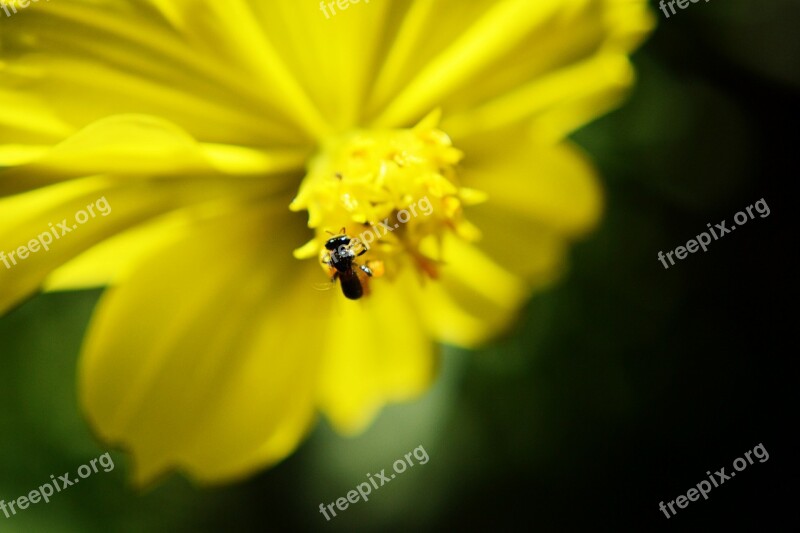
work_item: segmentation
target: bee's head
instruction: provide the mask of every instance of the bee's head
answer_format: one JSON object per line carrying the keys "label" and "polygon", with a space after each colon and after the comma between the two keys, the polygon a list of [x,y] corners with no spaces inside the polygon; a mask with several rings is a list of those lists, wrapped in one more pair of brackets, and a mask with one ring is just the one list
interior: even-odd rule
{"label": "bee's head", "polygon": [[338,235],[331,238],[325,243],[325,248],[330,251],[336,250],[342,246],[348,246],[352,240],[346,235]]}

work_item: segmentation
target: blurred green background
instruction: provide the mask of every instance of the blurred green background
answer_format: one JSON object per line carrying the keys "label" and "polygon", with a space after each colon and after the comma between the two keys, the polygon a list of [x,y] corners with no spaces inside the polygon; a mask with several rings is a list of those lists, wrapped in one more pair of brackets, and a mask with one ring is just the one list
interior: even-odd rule
{"label": "blurred green background", "polygon": [[[124,455],[115,452],[116,470],[99,474],[7,520],[0,514],[0,531],[341,531],[538,530],[542,531],[695,529],[735,524],[737,530],[795,530],[793,471],[796,374],[787,367],[797,351],[789,336],[796,328],[793,259],[797,256],[788,182],[797,175],[797,99],[800,86],[800,1],[732,1],[695,4],[667,20],[659,13],[659,29],[635,58],[640,81],[628,105],[574,135],[597,162],[606,185],[607,213],[600,229],[573,249],[570,272],[561,284],[534,298],[513,334],[476,353],[444,349],[442,377],[420,402],[388,408],[364,435],[351,439],[337,436],[322,422],[301,448],[284,463],[245,482],[224,488],[198,489],[177,475],[143,494],[127,485]],[[0,321],[0,499],[11,500],[107,451],[94,440],[76,405],[75,370],[80,341],[99,291],[38,296]],[[772,212],[665,271],[655,254],[675,247],[763,197]],[[318,504],[331,502],[421,444],[431,458],[327,523],[319,512]],[[674,498],[761,442],[771,456],[667,521],[657,504]]]}

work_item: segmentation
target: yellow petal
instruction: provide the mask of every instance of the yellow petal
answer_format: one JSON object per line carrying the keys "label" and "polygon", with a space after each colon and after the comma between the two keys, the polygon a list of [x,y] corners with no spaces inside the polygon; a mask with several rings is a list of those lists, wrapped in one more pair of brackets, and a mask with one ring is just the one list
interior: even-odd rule
{"label": "yellow petal", "polygon": [[[310,50],[308,40],[319,30],[313,26],[314,19],[304,13],[314,14],[315,7],[308,7],[310,3],[292,2],[290,12],[282,13],[284,7],[278,1],[267,4],[245,0],[231,0],[223,3],[213,0],[148,0],[181,35],[188,42],[197,47],[205,47],[208,54],[224,64],[235,65],[245,79],[254,79],[262,96],[274,105],[278,115],[286,115],[313,137],[319,139],[329,132],[329,127],[314,100],[307,91],[310,86],[297,78],[297,72],[292,69],[293,58],[283,43],[290,26],[303,32],[293,36],[301,40],[290,43],[298,49]],[[318,70],[318,60],[314,66]]]}
{"label": "yellow petal", "polygon": [[558,0],[541,0],[533,4],[528,0],[504,0],[494,5],[464,31],[443,51],[429,62],[404,89],[402,93],[393,98],[375,121],[375,126],[386,126],[402,124],[426,112],[457,88],[467,86],[466,82],[491,65],[521,42],[528,32],[548,16],[562,3]]}
{"label": "yellow petal", "polygon": [[108,291],[99,304],[84,347],[80,367],[81,401],[94,427],[103,438],[133,452],[136,482],[145,483],[174,466],[207,483],[233,479],[283,458],[293,450],[313,419],[315,369],[326,338],[318,333],[326,316],[327,294],[312,289],[319,272],[318,267],[301,269],[291,255],[291,248],[303,232],[285,231],[285,204],[275,211],[243,209],[201,224],[189,234],[147,258],[126,282]]}
{"label": "yellow petal", "polygon": [[[505,137],[490,138],[485,136],[483,145],[470,152],[474,157],[464,166],[463,173],[464,184],[482,191],[488,196],[488,201],[471,209],[468,213],[470,218],[489,205],[523,215],[567,236],[583,233],[592,227],[598,221],[602,207],[602,193],[596,171],[580,150],[569,141],[555,145],[542,144],[520,136],[516,140]],[[502,144],[505,149],[503,158],[492,157],[494,144]]]}
{"label": "yellow petal", "polygon": [[[564,266],[564,258],[569,241],[584,234],[596,225],[602,213],[603,198],[599,180],[592,165],[576,147],[568,142],[555,145],[542,144],[523,137],[513,140],[503,137],[482,136],[483,144],[472,152],[475,157],[463,170],[464,183],[485,192],[488,198],[486,202],[468,209],[467,216],[484,232],[479,246],[511,271],[523,276],[533,285],[541,286],[555,279]],[[502,144],[507,151],[503,158],[492,157],[495,142]]]}
{"label": "yellow petal", "polygon": [[[221,34],[209,31],[190,37],[176,33],[152,10],[141,5],[113,1],[64,0],[30,9],[3,28],[0,46],[0,81],[6,80],[20,91],[45,101],[57,117],[75,127],[81,127],[105,116],[133,112],[162,116],[190,132],[196,138],[209,142],[245,144],[255,138],[278,144],[307,142],[321,127],[318,123],[309,124],[308,111],[298,112],[294,100],[297,90],[290,90],[283,77],[269,70],[275,62],[265,59],[269,51],[255,46],[235,59],[222,53],[227,43],[247,29],[243,27]],[[256,82],[242,64],[244,57],[257,58],[265,62]],[[226,2],[224,17],[231,23],[235,8]],[[211,13],[201,5],[195,5],[194,14]]]}
{"label": "yellow petal", "polygon": [[120,176],[172,176],[210,174],[214,169],[204,157],[196,141],[179,128],[159,118],[139,115],[123,115],[103,119],[86,127],[55,146],[41,157],[27,165],[3,171],[0,175],[3,181],[0,190],[7,192],[42,186],[58,181],[98,174],[108,174]]}
{"label": "yellow petal", "polygon": [[[137,115],[108,117],[90,125],[51,148],[42,151],[31,161],[17,167],[0,170],[0,193],[11,194],[37,188],[41,189],[0,200],[0,251],[10,254],[51,229],[65,218],[73,226],[75,214],[104,195],[115,213],[77,231],[52,244],[55,250],[31,255],[19,266],[2,274],[14,282],[14,289],[5,292],[0,307],[5,309],[38,288],[48,276],[47,289],[96,286],[113,281],[135,256],[170,232],[165,226],[159,225],[124,235],[87,256],[80,255],[103,241],[153,217],[185,206],[216,199],[223,202],[232,197],[282,192],[295,183],[296,177],[285,172],[301,165],[305,151],[265,151],[225,145],[200,144],[178,127],[160,118]],[[148,185],[133,179],[163,177],[165,181]],[[114,178],[73,179],[100,173],[112,173]],[[236,176],[255,178],[238,182],[225,177]],[[47,186],[64,181],[63,186]]]}
{"label": "yellow petal", "polygon": [[529,215],[513,212],[490,202],[469,214],[471,218],[482,230],[482,239],[475,245],[505,269],[524,280],[529,292],[546,287],[558,280],[565,270],[570,241],[561,233]]}
{"label": "yellow petal", "polygon": [[[109,179],[97,177],[69,181],[21,194],[0,199],[0,250],[4,255],[0,257],[0,314],[36,290],[53,271],[105,240],[160,215],[189,206],[206,202],[225,203],[236,197],[264,193],[261,184],[232,187],[228,184],[209,183],[199,188],[187,181],[149,182],[118,184]],[[101,264],[90,266],[103,272],[107,267]]]}
{"label": "yellow petal", "polygon": [[[67,136],[72,130],[71,126],[56,116],[46,103],[30,95],[17,91],[10,90],[0,86],[0,141],[0,145],[11,143],[22,145],[26,143],[45,143],[57,141]],[[4,156],[0,160],[0,166],[7,165],[6,160]],[[0,60],[0,72],[2,72],[2,64]],[[0,82],[4,79],[0,76]]]}
{"label": "yellow petal", "polygon": [[[245,202],[254,196],[265,194],[268,190],[261,187],[239,186],[233,190],[221,183],[206,183],[201,187],[187,188],[183,195],[184,207],[142,222],[97,244],[90,249],[52,271],[41,287],[45,291],[71,290],[93,288],[118,284],[134,273],[142,257],[163,246],[167,242],[186,233],[202,216],[230,208],[230,203]],[[271,201],[288,204],[288,198],[278,195]]]}
{"label": "yellow petal", "polygon": [[414,307],[421,316],[431,336],[439,341],[462,347],[475,347],[509,327],[519,309],[529,295],[528,286],[519,278],[510,272],[506,265],[497,263],[477,246],[448,234],[444,241],[442,254],[444,263],[439,269],[438,279],[408,284],[408,291],[415,303]]}
{"label": "yellow petal", "polygon": [[619,102],[633,82],[633,70],[626,57],[620,55],[602,54],[591,59],[553,72],[480,105],[449,116],[442,126],[453,138],[457,145],[466,146],[470,136],[493,134],[525,121],[531,121],[536,132],[542,141],[558,141],[573,130],[605,112]]}
{"label": "yellow petal", "polygon": [[[521,87],[531,86],[527,90],[537,92],[536,81],[597,57],[608,56],[618,62],[651,30],[654,20],[644,0],[507,0],[496,2],[451,2],[447,0],[435,3],[435,8],[418,1],[407,15],[377,83],[369,109],[378,114],[373,123],[384,127],[412,122],[433,107],[443,105],[446,115],[468,115],[472,109],[492,104],[496,107],[506,93],[515,93],[515,101],[526,103]],[[585,93],[597,84],[597,91],[603,90],[604,80],[594,80],[588,73],[579,80]],[[515,120],[523,120],[529,110],[527,105],[516,106],[509,103],[506,113],[516,110]],[[463,116],[460,121],[469,124],[469,117]]]}
{"label": "yellow petal", "polygon": [[50,145],[14,144],[2,144],[0,147],[0,168],[21,165],[37,160],[47,153],[51,149]]}
{"label": "yellow petal", "polygon": [[[410,289],[432,335],[442,341],[464,347],[474,347],[507,328],[533,289],[542,287],[555,281],[564,270],[568,242],[595,225],[601,213],[602,197],[594,170],[578,151],[569,144],[540,145],[522,137],[516,138],[484,136],[485,144],[467,153],[473,156],[463,168],[463,184],[485,192],[487,201],[466,209],[465,214],[482,232],[482,239],[473,245],[450,236],[444,243],[439,279]],[[505,150],[503,159],[495,157],[499,149]]]}
{"label": "yellow petal", "polygon": [[409,276],[396,284],[382,283],[380,279],[374,280],[372,294],[357,301],[347,300],[339,294],[331,294],[333,303],[328,330],[322,332],[328,341],[321,364],[319,387],[319,400],[321,408],[340,432],[353,433],[360,431],[369,423],[381,407],[388,402],[408,400],[419,395],[427,389],[434,377],[437,364],[433,343],[425,330],[419,312],[407,293],[407,287],[416,281]]}
{"label": "yellow petal", "polygon": [[55,269],[47,277],[41,287],[43,291],[76,290],[116,285],[134,273],[142,257],[150,254],[187,233],[197,221],[197,215],[193,209],[180,209],[144,222],[109,238],[97,244],[85,252]]}
{"label": "yellow petal", "polygon": [[[346,8],[342,10],[335,2],[324,2],[324,11],[319,1],[275,0],[268,2],[242,2],[237,0],[231,4],[248,3],[264,36],[263,40],[269,43],[268,51],[280,57],[287,70],[331,126],[332,131],[340,131],[359,123],[369,88],[373,82],[375,66],[381,63],[386,37],[392,30],[392,20],[387,16],[390,9],[397,8],[396,3],[381,0],[338,2]],[[217,4],[220,17],[225,17],[239,33],[242,24],[230,19],[231,9],[228,3],[212,2]],[[242,42],[239,56],[251,55],[252,46]],[[266,46],[259,41],[259,50]]]}
{"label": "yellow petal", "polygon": [[179,127],[162,119],[145,115],[120,115],[102,119],[80,130],[52,148],[29,153],[38,155],[16,167],[0,171],[0,193],[11,194],[74,178],[100,174],[123,178],[188,178],[196,182],[201,177],[221,178],[227,175],[263,178],[270,174],[283,173],[301,168],[307,153],[306,149],[288,150],[258,150],[236,146],[199,143]]}

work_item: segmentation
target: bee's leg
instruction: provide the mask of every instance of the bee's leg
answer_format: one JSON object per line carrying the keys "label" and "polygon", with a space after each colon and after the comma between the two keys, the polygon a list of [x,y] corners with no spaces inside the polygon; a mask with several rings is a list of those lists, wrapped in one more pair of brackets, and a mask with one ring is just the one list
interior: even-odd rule
{"label": "bee's leg", "polygon": [[359,265],[360,268],[370,277],[374,276],[372,270],[368,267],[364,265]]}
{"label": "bee's leg", "polygon": [[356,256],[357,257],[358,257],[365,254],[368,250],[365,246]]}
{"label": "bee's leg", "polygon": [[335,283],[337,280],[339,276],[339,272],[337,271],[335,271],[333,275],[331,277],[331,283]]}

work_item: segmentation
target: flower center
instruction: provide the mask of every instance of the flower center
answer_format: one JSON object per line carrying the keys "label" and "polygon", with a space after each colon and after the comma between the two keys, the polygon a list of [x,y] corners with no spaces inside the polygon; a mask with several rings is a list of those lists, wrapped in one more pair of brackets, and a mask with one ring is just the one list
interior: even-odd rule
{"label": "flower center", "polygon": [[308,210],[308,226],[316,231],[313,239],[293,252],[297,259],[317,258],[325,272],[332,276],[354,274],[392,279],[400,268],[411,265],[432,279],[438,277],[438,266],[442,261],[441,245],[445,232],[452,232],[464,239],[475,240],[480,236],[478,230],[464,218],[463,207],[484,201],[484,193],[459,186],[456,167],[464,155],[453,146],[448,136],[437,128],[438,112],[434,112],[412,129],[384,130],[357,130],[327,141],[318,155],[312,160],[296,197],[289,207],[293,211]]}

